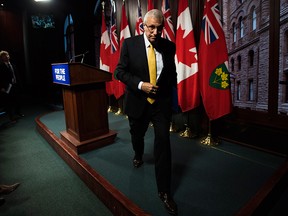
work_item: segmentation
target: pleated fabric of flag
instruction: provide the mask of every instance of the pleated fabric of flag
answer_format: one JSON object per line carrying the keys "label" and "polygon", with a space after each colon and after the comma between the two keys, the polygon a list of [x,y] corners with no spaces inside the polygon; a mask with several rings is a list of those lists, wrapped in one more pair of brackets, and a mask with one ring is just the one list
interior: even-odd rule
{"label": "pleated fabric of flag", "polygon": [[211,121],[228,114],[232,111],[232,105],[230,76],[228,69],[228,55],[224,32],[222,26],[219,8],[217,0],[206,0],[204,10],[201,28],[199,50],[199,58],[200,90],[203,102],[207,115]]}

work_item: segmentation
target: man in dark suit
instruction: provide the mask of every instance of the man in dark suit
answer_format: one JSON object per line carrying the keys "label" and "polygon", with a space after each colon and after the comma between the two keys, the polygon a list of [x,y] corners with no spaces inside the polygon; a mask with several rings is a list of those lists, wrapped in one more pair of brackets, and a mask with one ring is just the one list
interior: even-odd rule
{"label": "man in dark suit", "polygon": [[17,71],[15,65],[11,64],[10,59],[9,53],[6,51],[0,51],[0,92],[1,100],[5,103],[0,105],[5,107],[11,121],[16,121],[14,120],[18,117],[22,117],[25,116],[21,113],[20,108],[21,102],[20,91],[20,79],[17,73]]}
{"label": "man in dark suit", "polygon": [[[174,43],[161,37],[164,21],[164,16],[160,10],[154,9],[147,12],[144,18],[144,34],[126,39],[123,43],[119,62],[114,73],[115,78],[120,80],[126,85],[126,89],[124,101],[124,110],[128,117],[129,121],[132,145],[135,153],[133,160],[134,167],[139,168],[143,163],[142,157],[144,152],[144,137],[150,123],[153,123],[155,137],[154,142],[155,172],[159,198],[164,202],[166,208],[170,214],[177,215],[177,206],[171,195],[171,159],[170,136],[169,130],[172,114],[172,92],[177,88],[177,76],[175,62],[174,60],[176,48]],[[156,81],[151,78],[155,75],[149,75],[152,70],[152,66],[155,71]],[[150,50],[155,59],[150,61],[149,56]],[[150,66],[151,61],[156,65]]]}

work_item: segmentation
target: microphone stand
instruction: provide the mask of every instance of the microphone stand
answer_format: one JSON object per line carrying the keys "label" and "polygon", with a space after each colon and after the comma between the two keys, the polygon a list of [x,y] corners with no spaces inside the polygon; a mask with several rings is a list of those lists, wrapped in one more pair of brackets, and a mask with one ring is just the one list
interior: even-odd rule
{"label": "microphone stand", "polygon": [[82,56],[81,63],[83,63],[85,56],[89,51],[86,51],[86,52],[72,57],[69,62],[70,64],[73,60],[74,59],[78,57]]}
{"label": "microphone stand", "polygon": [[82,55],[81,63],[83,63],[85,55],[85,53],[83,54]]}

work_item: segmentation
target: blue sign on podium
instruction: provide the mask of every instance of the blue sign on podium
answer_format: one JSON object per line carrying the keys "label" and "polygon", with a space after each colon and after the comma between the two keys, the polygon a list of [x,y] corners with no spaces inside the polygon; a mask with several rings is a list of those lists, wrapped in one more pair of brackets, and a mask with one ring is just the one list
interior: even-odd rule
{"label": "blue sign on podium", "polygon": [[67,63],[61,63],[57,64],[52,64],[52,70],[53,82],[56,83],[61,84],[68,85],[72,84],[70,83],[70,79],[69,64]]}

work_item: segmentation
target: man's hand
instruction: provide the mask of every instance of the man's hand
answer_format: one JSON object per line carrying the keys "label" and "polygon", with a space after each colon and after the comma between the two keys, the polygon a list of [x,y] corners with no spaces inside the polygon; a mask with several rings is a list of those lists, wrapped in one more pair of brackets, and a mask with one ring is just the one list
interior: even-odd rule
{"label": "man's hand", "polygon": [[143,82],[142,87],[141,85],[141,90],[148,94],[156,94],[159,87],[147,82]]}

